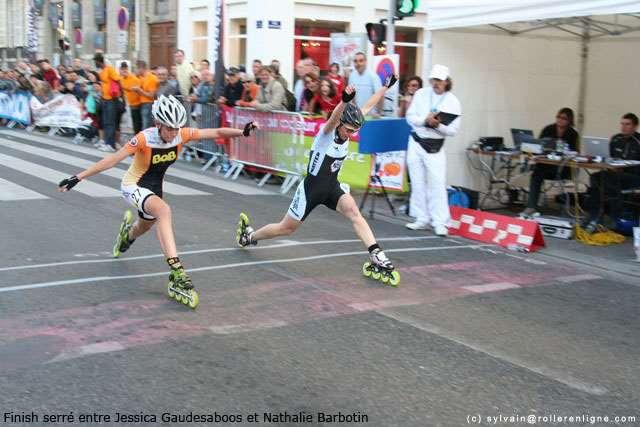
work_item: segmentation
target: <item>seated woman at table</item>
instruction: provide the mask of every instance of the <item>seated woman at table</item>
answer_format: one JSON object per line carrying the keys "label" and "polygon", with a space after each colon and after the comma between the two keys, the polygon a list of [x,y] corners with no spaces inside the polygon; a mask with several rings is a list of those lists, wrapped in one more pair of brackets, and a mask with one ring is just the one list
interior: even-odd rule
{"label": "seated woman at table", "polygon": [[[614,220],[622,215],[623,207],[621,190],[627,189],[640,188],[640,166],[629,166],[620,171],[603,171],[592,174],[590,178],[589,198],[587,206],[589,215],[582,225],[588,233],[596,232],[601,221],[603,204],[602,197],[609,202],[609,216]],[[640,161],[640,135],[638,131],[639,117],[632,113],[628,113],[621,117],[620,126],[620,132],[612,137],[609,144],[610,158]]]}
{"label": "seated woman at table", "polygon": [[[540,215],[537,209],[538,202],[542,185],[545,180],[559,180],[570,179],[571,173],[569,168],[564,168],[551,165],[539,164],[535,164],[530,180],[527,208],[521,214],[522,216],[533,217]],[[574,112],[569,108],[565,107],[558,111],[555,123],[549,125],[544,128],[540,134],[540,138],[549,138],[566,143],[571,151],[579,151],[578,147],[579,137],[578,132],[573,128],[574,124]]]}

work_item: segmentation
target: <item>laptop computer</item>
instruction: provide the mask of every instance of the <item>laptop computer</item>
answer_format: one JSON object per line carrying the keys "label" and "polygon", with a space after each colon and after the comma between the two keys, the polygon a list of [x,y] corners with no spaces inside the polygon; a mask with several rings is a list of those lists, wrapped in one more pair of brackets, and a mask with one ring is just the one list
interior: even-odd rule
{"label": "laptop computer", "polygon": [[609,140],[608,138],[596,137],[592,137],[586,136],[582,138],[581,145],[581,154],[588,156],[600,156],[606,158],[610,158]]}
{"label": "laptop computer", "polygon": [[527,136],[532,138],[534,134],[532,130],[520,129],[516,129],[512,128],[511,131],[512,136],[515,149],[519,150],[521,145],[523,141],[522,140],[523,136]]}

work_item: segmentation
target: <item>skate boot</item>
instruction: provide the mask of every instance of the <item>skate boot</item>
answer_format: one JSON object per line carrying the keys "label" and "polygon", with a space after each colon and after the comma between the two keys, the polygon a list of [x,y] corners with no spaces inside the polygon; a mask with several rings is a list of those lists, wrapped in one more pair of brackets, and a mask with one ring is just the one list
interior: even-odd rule
{"label": "skate boot", "polygon": [[194,309],[199,305],[199,297],[192,283],[190,278],[182,266],[181,268],[171,269],[167,291],[169,297]]}
{"label": "skate boot", "polygon": [[239,247],[245,247],[251,245],[256,245],[257,241],[251,241],[251,235],[254,231],[252,227],[249,226],[249,217],[244,213],[240,214],[236,236],[236,240]]}
{"label": "skate boot", "polygon": [[129,240],[129,231],[132,225],[132,214],[131,210],[127,210],[124,215],[123,221],[120,227],[119,233],[116,240],[115,244],[113,248],[113,257],[118,258],[122,253],[126,252],[133,242]]}
{"label": "skate boot", "polygon": [[370,254],[370,261],[365,262],[362,268],[363,275],[366,277],[370,277],[376,280],[380,280],[383,284],[388,284],[395,287],[400,283],[400,274],[395,270],[393,265],[384,252],[380,249],[374,249]]}

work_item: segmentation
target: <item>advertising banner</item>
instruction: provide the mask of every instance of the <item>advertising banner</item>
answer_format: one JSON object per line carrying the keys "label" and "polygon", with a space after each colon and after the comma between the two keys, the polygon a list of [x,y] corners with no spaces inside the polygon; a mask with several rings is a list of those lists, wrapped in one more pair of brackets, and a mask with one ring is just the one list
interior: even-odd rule
{"label": "advertising banner", "polygon": [[[259,123],[261,130],[255,138],[240,138],[231,143],[231,159],[253,163],[305,175],[312,144],[319,127],[325,122],[323,118],[305,118],[302,123],[296,115],[274,112],[260,112],[250,109],[234,109],[232,113],[235,117],[234,127],[241,128],[249,121],[255,121]],[[367,188],[370,174],[371,155],[359,153],[358,146],[358,137],[355,133],[349,141],[349,152],[338,177],[341,182],[349,184],[352,188],[363,189]],[[303,127],[303,135],[300,139],[300,127]]]}
{"label": "advertising banner", "polygon": [[[385,189],[390,190],[404,191],[406,170],[406,151],[391,151],[377,154],[373,156],[370,173],[379,177]],[[371,188],[379,188],[380,184],[377,181],[368,183]]]}
{"label": "advertising banner", "polygon": [[350,67],[353,61],[354,55],[358,52],[366,52],[367,44],[367,37],[365,33],[331,33],[330,52],[330,63],[338,63],[342,69]]}
{"label": "advertising banner", "polygon": [[31,120],[30,113],[30,99],[31,95],[27,92],[2,92],[0,94],[0,117],[6,119],[15,121],[24,125],[29,125]]}
{"label": "advertising banner", "polygon": [[76,128],[81,126],[81,106],[78,100],[72,95],[61,95],[46,103],[39,108],[32,111],[33,118],[33,122],[36,126],[66,128]]}

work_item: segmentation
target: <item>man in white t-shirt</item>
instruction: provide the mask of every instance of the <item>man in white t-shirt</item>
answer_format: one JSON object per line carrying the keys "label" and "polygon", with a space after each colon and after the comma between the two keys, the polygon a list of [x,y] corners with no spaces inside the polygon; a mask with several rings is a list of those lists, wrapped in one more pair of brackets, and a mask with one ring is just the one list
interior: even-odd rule
{"label": "man in white t-shirt", "polygon": [[433,227],[436,235],[444,237],[448,235],[447,228],[450,218],[446,185],[446,170],[445,137],[457,135],[461,120],[461,104],[455,95],[451,92],[452,82],[449,76],[449,67],[435,63],[429,77],[430,85],[418,90],[415,94],[405,117],[412,129],[408,144],[407,161],[411,182],[410,214],[416,221],[405,225],[408,229],[423,230]]}
{"label": "man in white t-shirt", "polygon": [[[371,71],[367,69],[367,60],[365,54],[361,52],[357,52],[354,56],[353,62],[355,67],[355,71],[350,73],[349,78],[348,85],[354,87],[356,91],[355,103],[361,108],[377,91],[382,85],[379,77]],[[379,114],[382,110],[382,105],[385,99],[381,99],[372,111],[374,116]]]}

